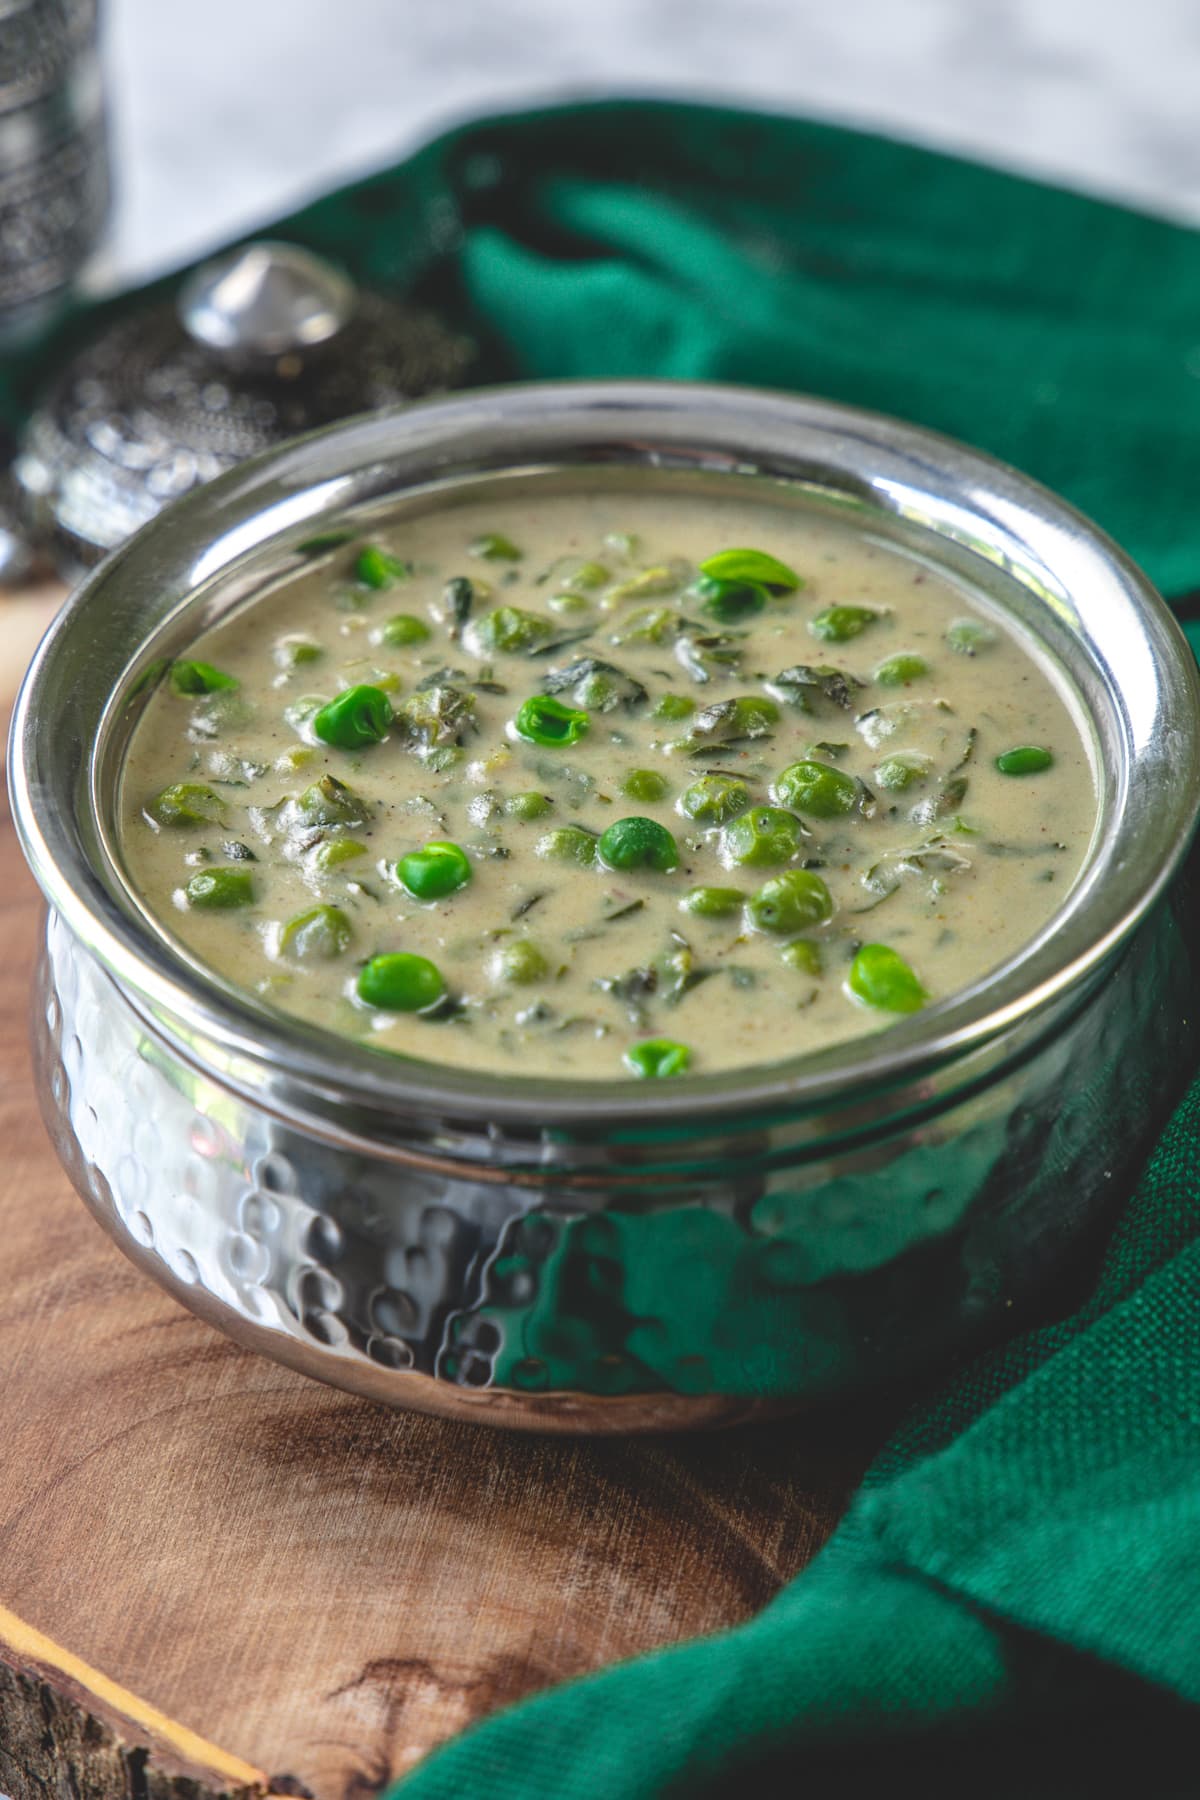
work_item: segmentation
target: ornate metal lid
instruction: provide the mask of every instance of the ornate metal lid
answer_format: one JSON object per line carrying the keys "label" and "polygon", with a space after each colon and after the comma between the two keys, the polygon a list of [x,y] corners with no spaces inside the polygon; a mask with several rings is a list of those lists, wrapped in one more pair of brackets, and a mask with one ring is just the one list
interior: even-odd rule
{"label": "ornate metal lid", "polygon": [[280,440],[335,420],[462,384],[470,366],[474,347],[427,312],[355,287],[347,275],[308,251],[286,244],[262,242],[244,246],[200,268],[184,283],[175,301],[129,315],[88,345],[62,370],[25,426],[12,472],[18,507],[26,523],[66,566],[91,565],[173,499]]}

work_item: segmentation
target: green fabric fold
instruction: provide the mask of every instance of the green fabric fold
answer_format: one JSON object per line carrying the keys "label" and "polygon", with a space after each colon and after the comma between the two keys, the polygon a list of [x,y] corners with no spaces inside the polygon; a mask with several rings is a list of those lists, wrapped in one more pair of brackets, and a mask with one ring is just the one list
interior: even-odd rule
{"label": "green fabric fold", "polygon": [[1200,1508],[1200,1081],[1174,1115],[1112,1240],[1093,1297],[1075,1316],[1031,1332],[977,1360],[897,1436],[874,1466],[845,1520],[818,1558],[756,1618],[737,1630],[616,1667],[533,1699],[469,1732],[418,1768],[397,1790],[398,1800],[448,1800],[475,1793],[497,1800],[689,1800],[744,1791],[791,1793],[828,1778],[842,1794],[868,1793],[884,1778],[900,1792],[987,1795],[1192,1794],[1197,1777],[1185,1754],[1200,1738]]}

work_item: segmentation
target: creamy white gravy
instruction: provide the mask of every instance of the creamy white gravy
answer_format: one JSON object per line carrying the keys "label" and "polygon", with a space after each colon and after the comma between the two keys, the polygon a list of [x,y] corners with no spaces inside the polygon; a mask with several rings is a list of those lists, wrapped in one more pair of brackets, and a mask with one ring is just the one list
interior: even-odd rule
{"label": "creamy white gravy", "polygon": [[[1096,805],[1090,759],[1074,715],[1051,673],[1001,617],[925,562],[838,524],[774,505],[665,492],[526,493],[436,509],[345,545],[204,634],[152,695],[131,741],[122,786],[123,856],[146,906],[204,963],[284,1010],[387,1051],[494,1073],[607,1080],[641,1072],[708,1072],[773,1062],[878,1029],[902,1015],[869,997],[912,1007],[962,989],[1021,948],[1064,900],[1093,833]],[[364,963],[397,953],[433,963],[444,991],[429,1011],[399,1012],[360,998]],[[356,685],[377,689],[397,716],[379,741],[347,749],[320,740],[317,709]],[[699,564],[729,548],[753,548],[803,579],[736,593],[697,586]],[[407,891],[397,861],[431,842],[458,847],[470,877],[432,900]],[[545,746],[523,740],[512,721],[548,680],[561,706],[588,716],[578,741]],[[738,818],[688,817],[682,797],[707,776],[710,799]],[[652,822],[603,840],[620,860],[648,853],[649,865],[606,867],[598,833],[628,817]],[[995,762],[1012,750],[1035,751],[1033,773],[1003,774]],[[696,888],[725,888],[725,913],[692,910]],[[841,606],[871,615],[854,635],[829,640],[813,631],[848,628]],[[410,1000],[433,992],[421,965],[403,965]],[[799,872],[810,878],[791,894],[764,885]],[[229,684],[202,691],[207,664]],[[686,1055],[635,1047],[664,1039]]]}

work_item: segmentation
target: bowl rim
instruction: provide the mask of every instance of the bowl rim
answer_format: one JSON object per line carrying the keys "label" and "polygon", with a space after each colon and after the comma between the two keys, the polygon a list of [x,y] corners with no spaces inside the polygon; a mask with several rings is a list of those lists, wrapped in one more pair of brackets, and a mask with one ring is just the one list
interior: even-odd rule
{"label": "bowl rim", "polygon": [[[22,847],[47,900],[146,1016],[232,1083],[359,1103],[376,1115],[463,1118],[541,1132],[571,1126],[669,1132],[705,1117],[747,1120],[837,1108],[957,1062],[1005,1033],[1026,1042],[1125,945],[1178,869],[1200,813],[1200,674],[1181,630],[1145,576],[1095,524],[1036,481],[954,439],[871,412],[793,393],[703,383],[598,381],[529,383],[465,391],[347,420],[272,449],[178,500],[89,572],[46,633],[17,696],[8,762],[13,812]],[[866,502],[877,515],[914,517],[935,538],[976,549],[1044,590],[1059,613],[1084,603],[1113,644],[1097,664],[1112,693],[1117,770],[1110,826],[1063,905],[1023,950],[978,981],[901,1022],[825,1051],[671,1083],[494,1076],[382,1052],[283,1013],[184,960],[117,891],[105,853],[96,778],[105,729],[88,745],[64,728],[56,684],[120,592],[143,592],[154,582],[181,600],[204,584],[254,566],[256,554],[347,512],[356,478],[377,498],[418,484],[400,468],[444,478],[611,453],[634,465],[674,451],[700,466],[809,481]],[[127,670],[143,645],[127,646]]]}

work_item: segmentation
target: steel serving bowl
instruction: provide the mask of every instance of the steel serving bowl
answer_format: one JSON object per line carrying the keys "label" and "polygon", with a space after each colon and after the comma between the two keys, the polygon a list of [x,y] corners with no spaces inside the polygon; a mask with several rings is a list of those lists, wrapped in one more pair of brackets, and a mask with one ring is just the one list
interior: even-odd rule
{"label": "steel serving bowl", "polygon": [[[1200,693],[1192,657],[1160,599],[1116,546],[1057,498],[1008,468],[928,432],[824,402],[730,388],[655,383],[543,385],[466,394],[352,421],[270,452],[171,507],[85,580],[45,639],[19,698],[10,760],[17,827],[51,909],[32,1022],[37,1077],[50,1134],[81,1196],[129,1255],[188,1306],[244,1343],[315,1376],[388,1402],[532,1429],[629,1430],[716,1423],[891,1381],[951,1356],[1057,1293],[1195,1060],[1195,966],[1175,917],[1200,788]],[[676,1083],[593,1083],[497,1078],[388,1057],[282,1015],[199,966],[139,909],[115,848],[116,771],[157,668],[227,608],[280,579],[322,533],[366,530],[479,484],[635,482],[728,489],[842,516],[918,550],[1005,606],[1055,661],[1091,728],[1099,792],[1097,829],[1082,872],[1048,925],[989,978],[880,1033],[804,1059]]]}

